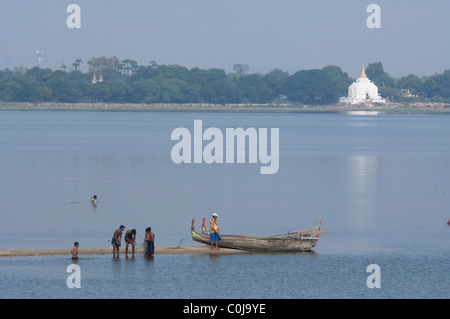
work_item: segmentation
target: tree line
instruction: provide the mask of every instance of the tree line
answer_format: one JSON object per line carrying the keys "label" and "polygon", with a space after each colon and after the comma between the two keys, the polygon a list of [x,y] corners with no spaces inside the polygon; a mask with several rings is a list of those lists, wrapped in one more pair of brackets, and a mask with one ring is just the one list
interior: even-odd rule
{"label": "tree line", "polygon": [[[0,102],[32,102],[97,103],[203,103],[222,104],[243,103],[263,104],[284,101],[307,104],[322,105],[337,103],[340,96],[346,96],[348,87],[354,80],[338,66],[331,65],[320,69],[301,70],[291,75],[279,69],[264,74],[256,73],[251,74],[246,64],[235,64],[230,74],[219,68],[203,69],[196,67],[190,69],[179,65],[159,65],[153,60],[147,65],[138,65],[135,61],[128,59],[122,61],[115,57],[91,58],[87,63],[89,68],[87,72],[80,71],[81,59],[76,59],[69,71],[63,64],[60,71],[36,67],[29,69],[20,68],[0,70]],[[395,102],[401,102],[407,99],[450,102],[450,70],[428,77],[419,77],[413,74],[395,79],[385,72],[381,62],[367,65],[366,74],[378,87],[381,95]],[[404,93],[409,91],[409,97]]]}

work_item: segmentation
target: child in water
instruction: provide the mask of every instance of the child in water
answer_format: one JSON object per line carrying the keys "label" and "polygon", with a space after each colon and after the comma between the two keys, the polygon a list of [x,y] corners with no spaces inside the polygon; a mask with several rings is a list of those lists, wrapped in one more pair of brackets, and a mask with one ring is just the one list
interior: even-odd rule
{"label": "child in water", "polygon": [[75,241],[74,246],[71,251],[72,256],[72,260],[78,260],[78,250],[79,244],[80,243],[76,242]]}

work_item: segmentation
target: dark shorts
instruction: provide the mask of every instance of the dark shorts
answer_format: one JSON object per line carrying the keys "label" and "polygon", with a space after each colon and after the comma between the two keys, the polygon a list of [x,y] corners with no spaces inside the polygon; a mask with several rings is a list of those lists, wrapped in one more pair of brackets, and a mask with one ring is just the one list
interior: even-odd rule
{"label": "dark shorts", "polygon": [[114,245],[120,247],[121,246],[120,241],[116,241],[115,237],[114,239],[113,237],[111,241],[112,245]]}

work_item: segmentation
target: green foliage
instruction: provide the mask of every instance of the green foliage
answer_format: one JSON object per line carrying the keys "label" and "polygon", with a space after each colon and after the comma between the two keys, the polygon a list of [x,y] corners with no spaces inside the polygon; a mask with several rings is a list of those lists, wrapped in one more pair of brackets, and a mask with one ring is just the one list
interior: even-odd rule
{"label": "green foliage", "polygon": [[369,64],[365,70],[368,78],[379,88],[388,87],[394,87],[394,79],[390,76],[384,70],[381,62],[376,62],[378,63]]}
{"label": "green foliage", "polygon": [[413,74],[409,74],[408,76],[400,78],[395,86],[399,89],[410,90],[411,94],[423,95],[424,93],[424,84],[422,80]]}
{"label": "green foliage", "polygon": [[[0,101],[11,102],[73,102],[136,103],[212,103],[216,104],[239,103],[261,104],[271,103],[281,97],[287,97],[291,102],[315,105],[324,105],[338,102],[339,97],[347,95],[348,86],[354,81],[337,66],[327,66],[321,69],[303,70],[291,75],[277,68],[266,74],[248,74],[249,66],[236,64],[233,73],[228,74],[222,69],[214,68],[206,70],[195,67],[191,69],[178,65],[159,65],[153,61],[146,65],[138,65],[135,61],[128,59],[121,61],[115,57],[101,57],[88,60],[89,71],[85,73],[80,71],[81,59],[76,59],[69,72],[58,70],[54,71],[35,67],[29,70],[22,68],[0,70]],[[408,89],[412,94],[434,101],[448,101],[450,97],[450,70],[429,77],[419,78],[413,74],[403,77],[396,81],[384,71],[381,62],[367,65],[366,74],[379,88],[381,95],[395,101],[401,101],[405,98],[401,93]],[[98,80],[101,75],[104,82],[91,83],[94,73]]]}
{"label": "green foliage", "polygon": [[450,98],[450,70],[446,70],[443,74],[436,74],[432,76],[425,80],[424,84],[425,92],[425,96],[429,98],[433,98],[436,100],[437,96],[445,99]]}
{"label": "green foliage", "polygon": [[292,101],[310,104],[327,104],[336,103],[340,97],[347,94],[348,87],[352,82],[348,75],[342,71],[339,67],[333,66],[328,66],[320,70],[316,69],[310,70],[303,70],[296,73],[292,76],[288,78],[285,88],[285,92]]}

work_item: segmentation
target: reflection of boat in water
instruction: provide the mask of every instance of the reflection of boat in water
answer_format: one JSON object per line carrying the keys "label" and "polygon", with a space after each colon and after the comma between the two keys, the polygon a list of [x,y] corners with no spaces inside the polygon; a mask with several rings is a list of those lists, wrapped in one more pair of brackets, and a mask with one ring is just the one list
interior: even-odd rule
{"label": "reflection of boat in water", "polygon": [[[219,243],[219,247],[251,251],[268,252],[294,252],[309,251],[316,246],[320,234],[326,234],[328,231],[320,231],[321,222],[315,224],[312,229],[302,230],[290,232],[286,234],[271,236],[254,236],[232,235],[224,235],[220,234],[221,240]],[[192,221],[191,230],[192,240],[205,244],[211,244],[209,232],[205,226],[205,218],[203,218],[202,231],[201,233],[197,232],[194,227],[194,218]]]}

